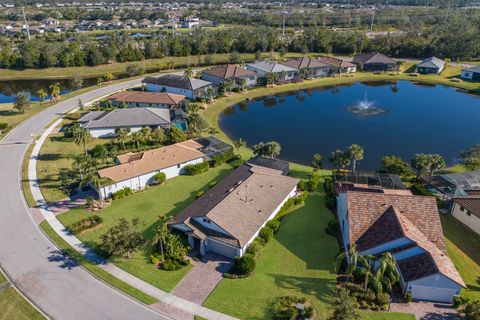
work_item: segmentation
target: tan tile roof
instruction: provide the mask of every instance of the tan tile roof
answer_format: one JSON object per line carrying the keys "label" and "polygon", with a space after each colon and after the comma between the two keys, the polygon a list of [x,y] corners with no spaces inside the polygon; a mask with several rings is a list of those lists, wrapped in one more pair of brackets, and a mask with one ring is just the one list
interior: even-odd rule
{"label": "tan tile roof", "polygon": [[160,104],[175,105],[180,104],[184,99],[185,101],[185,96],[171,93],[163,92],[155,92],[133,91],[123,91],[114,94],[108,98],[111,100],[114,100],[119,102],[136,103],[145,103]]}
{"label": "tan tile roof", "polygon": [[312,58],[308,57],[301,57],[299,58],[292,58],[286,61],[282,62],[281,63],[288,66],[299,69],[310,68],[314,68],[329,67],[330,65],[323,62],[317,59]]}
{"label": "tan tile roof", "polygon": [[202,73],[207,74],[223,79],[228,79],[232,78],[245,77],[253,76],[257,75],[253,72],[232,64],[227,64],[229,65],[222,65],[216,66],[203,70]]}
{"label": "tan tile roof", "polygon": [[347,61],[333,57],[327,56],[321,56],[316,59],[323,63],[337,67],[344,67],[342,68],[351,67],[356,67],[356,65],[348,61]]}
{"label": "tan tile roof", "polygon": [[[118,156],[117,161],[121,164],[99,170],[98,173],[101,178],[109,178],[115,182],[119,182],[143,175],[152,172],[156,171],[203,157],[205,155],[197,149],[202,145],[190,140],[185,142],[172,145],[152,150],[136,153],[128,153]],[[191,148],[197,144],[198,148]]]}
{"label": "tan tile roof", "polygon": [[423,231],[428,240],[434,243],[442,252],[446,252],[446,248],[443,236],[443,232],[437,207],[435,198],[431,197],[408,195],[402,195],[379,193],[348,191],[347,194],[348,216],[350,231],[350,243],[355,243],[386,211],[390,206],[394,207],[413,223],[416,227]]}

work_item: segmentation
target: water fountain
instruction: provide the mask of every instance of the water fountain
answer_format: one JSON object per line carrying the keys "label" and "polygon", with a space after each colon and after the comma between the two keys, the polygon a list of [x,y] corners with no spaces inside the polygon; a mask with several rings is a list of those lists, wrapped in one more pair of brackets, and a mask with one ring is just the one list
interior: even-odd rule
{"label": "water fountain", "polygon": [[359,103],[355,106],[351,106],[347,107],[347,111],[359,116],[368,117],[377,116],[382,114],[386,112],[386,110],[382,108],[374,106],[374,101],[368,101],[368,97],[366,92],[365,97],[363,101],[359,101]]}

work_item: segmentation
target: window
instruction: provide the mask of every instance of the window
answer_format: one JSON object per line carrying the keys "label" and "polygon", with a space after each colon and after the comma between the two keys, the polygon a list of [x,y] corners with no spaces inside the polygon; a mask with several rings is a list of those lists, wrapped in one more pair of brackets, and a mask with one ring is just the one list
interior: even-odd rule
{"label": "window", "polygon": [[181,164],[177,164],[177,168],[180,168],[181,166]]}

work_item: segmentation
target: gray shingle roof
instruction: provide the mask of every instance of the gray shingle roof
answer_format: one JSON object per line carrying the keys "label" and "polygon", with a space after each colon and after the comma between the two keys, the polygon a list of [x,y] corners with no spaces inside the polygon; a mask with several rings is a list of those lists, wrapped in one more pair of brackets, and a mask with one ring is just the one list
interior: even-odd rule
{"label": "gray shingle roof", "polygon": [[480,73],[480,64],[479,66],[475,66],[468,68],[464,69],[464,70],[476,73]]}
{"label": "gray shingle roof", "polygon": [[195,78],[190,78],[178,75],[172,74],[167,74],[162,76],[156,77],[147,77],[141,82],[160,85],[188,90],[195,90],[211,85],[211,82],[210,82]]}
{"label": "gray shingle roof", "polygon": [[395,60],[383,54],[376,52],[372,52],[368,53],[363,53],[359,55],[354,58],[354,62],[359,62],[364,64],[375,63],[391,64],[395,64],[396,62]]}
{"label": "gray shingle roof", "polygon": [[170,112],[168,109],[152,108],[128,108],[124,109],[116,109],[109,111],[94,111],[89,113],[78,120],[81,125],[88,129],[99,128],[126,127],[135,126],[157,126],[170,124]]}
{"label": "gray shingle roof", "polygon": [[442,60],[438,58],[434,57],[429,57],[431,58],[427,58],[417,65],[417,67],[434,68],[443,69],[445,65],[445,62]]}
{"label": "gray shingle roof", "polygon": [[298,71],[298,69],[290,67],[286,65],[266,60],[262,61],[258,61],[253,63],[248,64],[247,66],[269,73],[290,72],[294,71]]}

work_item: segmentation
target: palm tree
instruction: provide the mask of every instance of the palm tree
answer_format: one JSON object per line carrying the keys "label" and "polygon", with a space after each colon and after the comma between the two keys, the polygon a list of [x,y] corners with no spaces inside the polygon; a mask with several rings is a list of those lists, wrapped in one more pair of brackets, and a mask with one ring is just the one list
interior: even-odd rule
{"label": "palm tree", "polygon": [[441,155],[437,154],[431,154],[429,157],[429,168],[430,178],[432,177],[435,171],[442,169],[445,167],[445,163],[444,159]]}
{"label": "palm tree", "polygon": [[288,75],[286,71],[282,71],[278,74],[278,79],[279,77],[280,81],[286,81],[286,79],[287,75]]}
{"label": "palm tree", "polygon": [[347,154],[351,161],[352,165],[352,171],[355,172],[356,170],[356,163],[364,158],[364,150],[360,145],[356,144],[352,144],[348,149]]}
{"label": "palm tree", "polygon": [[125,141],[126,141],[130,132],[130,128],[115,128],[115,135],[119,142],[121,142],[123,150],[127,149],[126,148],[125,145]]}
{"label": "palm tree", "polygon": [[45,100],[48,95],[48,93],[43,89],[41,89],[37,91],[37,96],[43,101],[41,102],[45,102]]}
{"label": "palm tree", "polygon": [[61,91],[60,87],[58,83],[54,83],[56,84],[52,84],[48,87],[50,88],[50,93],[52,97],[53,97],[55,101],[59,99],[60,97],[60,91]]}
{"label": "palm tree", "polygon": [[144,127],[140,129],[140,132],[142,136],[142,140],[145,141],[149,139],[152,133],[152,129],[149,127]]}
{"label": "palm tree", "polygon": [[208,99],[210,103],[213,102],[214,92],[214,90],[212,86],[209,86],[207,89],[207,93]]}
{"label": "palm tree", "polygon": [[166,241],[169,234],[168,226],[167,224],[171,219],[171,217],[167,216],[160,216],[159,219],[160,224],[156,227],[154,236],[152,240],[152,246],[155,247],[159,247],[160,249],[161,254],[162,258],[162,261],[164,261],[164,245]]}
{"label": "palm tree", "polygon": [[330,157],[329,160],[338,172],[341,169],[343,169],[349,165],[350,161],[346,154],[342,151],[341,150],[337,150],[333,152],[332,152]]}
{"label": "palm tree", "polygon": [[140,143],[142,142],[143,138],[143,136],[141,132],[137,131],[131,134],[132,141],[134,142],[138,150],[139,148],[140,150]]}
{"label": "palm tree", "polygon": [[356,244],[350,246],[350,249],[339,254],[335,259],[335,263],[334,267],[337,272],[346,259],[347,267],[345,271],[350,278],[359,265],[364,266],[369,265],[368,260],[364,256],[360,255],[356,249]]}
{"label": "palm tree", "polygon": [[395,263],[395,259],[390,252],[384,252],[377,261],[378,265],[375,276],[381,283],[386,290],[390,292],[394,284],[399,281],[399,274]]}
{"label": "palm tree", "polygon": [[266,81],[267,85],[275,84],[278,78],[276,73],[268,73],[266,76]]}
{"label": "palm tree", "polygon": [[240,78],[239,80],[239,84],[242,90],[242,92],[246,91],[247,81],[248,80],[244,78]]}
{"label": "palm tree", "polygon": [[416,172],[416,178],[418,179],[424,172],[424,171],[428,169],[430,165],[430,159],[429,155],[425,154],[415,154],[414,158],[411,161],[411,166]]}
{"label": "palm tree", "polygon": [[92,136],[87,128],[82,127],[77,124],[73,126],[72,135],[75,143],[78,145],[83,144],[84,152],[86,156],[88,153],[86,146],[87,143],[91,141],[93,137]]}
{"label": "palm tree", "polygon": [[185,69],[184,74],[185,77],[189,78],[193,76],[193,69],[191,67],[187,67],[189,68]]}

